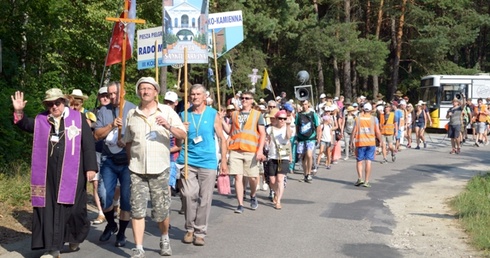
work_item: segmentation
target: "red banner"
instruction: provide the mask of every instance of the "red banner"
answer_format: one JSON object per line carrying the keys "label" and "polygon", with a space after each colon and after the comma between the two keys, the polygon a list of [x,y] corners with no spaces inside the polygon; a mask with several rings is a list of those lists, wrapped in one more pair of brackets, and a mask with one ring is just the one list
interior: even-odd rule
{"label": "red banner", "polygon": [[[121,62],[122,58],[122,50],[124,35],[124,24],[120,22],[116,22],[114,26],[108,53],[105,66],[109,66]],[[127,26],[128,28],[126,40],[126,60],[130,59],[132,55],[132,48],[134,36],[135,27],[135,23],[128,23]],[[134,19],[136,16],[136,0],[129,0],[129,6],[128,19]],[[124,12],[120,14],[120,18],[124,18]]]}

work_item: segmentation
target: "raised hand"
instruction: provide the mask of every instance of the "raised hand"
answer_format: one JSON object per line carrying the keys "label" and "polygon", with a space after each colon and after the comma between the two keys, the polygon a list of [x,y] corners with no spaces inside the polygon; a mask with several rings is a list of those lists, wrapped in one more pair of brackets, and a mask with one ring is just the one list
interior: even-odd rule
{"label": "raised hand", "polygon": [[27,101],[24,100],[24,93],[20,91],[16,91],[14,95],[12,96],[11,94],[12,104],[13,102],[13,107],[16,112],[21,112],[25,108]]}

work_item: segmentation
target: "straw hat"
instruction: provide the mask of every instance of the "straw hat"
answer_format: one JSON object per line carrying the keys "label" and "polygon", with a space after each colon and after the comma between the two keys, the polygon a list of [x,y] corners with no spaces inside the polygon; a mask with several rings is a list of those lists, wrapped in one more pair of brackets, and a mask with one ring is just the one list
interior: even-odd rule
{"label": "straw hat", "polygon": [[60,89],[56,88],[54,88],[47,90],[45,93],[45,97],[43,101],[43,102],[52,101],[62,98],[65,99],[67,99],[66,95],[64,95]]}
{"label": "straw hat", "polygon": [[76,99],[80,99],[84,100],[88,99],[88,96],[82,93],[83,92],[79,89],[73,89],[72,94],[71,92],[70,96]]}

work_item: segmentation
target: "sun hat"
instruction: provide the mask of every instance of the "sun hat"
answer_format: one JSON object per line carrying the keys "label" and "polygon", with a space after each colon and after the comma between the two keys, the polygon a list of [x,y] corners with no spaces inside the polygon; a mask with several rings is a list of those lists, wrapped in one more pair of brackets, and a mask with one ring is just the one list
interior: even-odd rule
{"label": "sun hat", "polygon": [[73,89],[71,94],[69,95],[72,97],[76,99],[80,99],[84,100],[88,99],[88,96],[83,94],[81,90],[79,89]]}
{"label": "sun hat", "polygon": [[64,95],[62,91],[59,89],[57,88],[53,88],[48,90],[45,92],[45,97],[43,101],[44,102],[53,101],[61,98],[66,99],[67,99],[66,95]]}
{"label": "sun hat", "polygon": [[347,112],[354,111],[355,111],[355,108],[352,106],[348,106],[347,108]]}
{"label": "sun hat", "polygon": [[156,82],[154,78],[150,77],[143,77],[139,79],[136,84],[136,94],[140,97],[138,90],[140,84],[143,83],[148,83],[154,86],[157,91],[157,93],[160,93],[160,85]]}
{"label": "sun hat", "polygon": [[177,93],[176,93],[172,91],[167,91],[165,94],[165,95],[164,99],[168,101],[175,102],[178,100],[178,96]]}

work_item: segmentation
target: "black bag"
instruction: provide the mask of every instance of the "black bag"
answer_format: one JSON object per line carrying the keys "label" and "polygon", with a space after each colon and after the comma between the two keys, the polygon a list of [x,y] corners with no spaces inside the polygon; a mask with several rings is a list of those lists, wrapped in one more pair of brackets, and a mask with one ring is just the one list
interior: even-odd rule
{"label": "black bag", "polygon": [[128,161],[126,153],[122,154],[116,154],[111,157],[112,160],[114,164],[115,165],[119,166],[122,165],[126,166],[129,165],[129,161]]}

